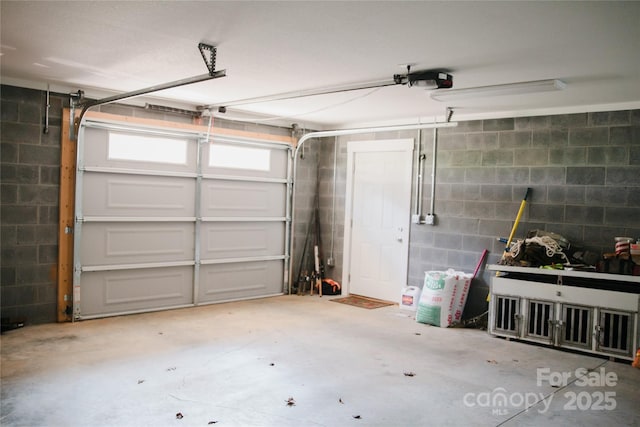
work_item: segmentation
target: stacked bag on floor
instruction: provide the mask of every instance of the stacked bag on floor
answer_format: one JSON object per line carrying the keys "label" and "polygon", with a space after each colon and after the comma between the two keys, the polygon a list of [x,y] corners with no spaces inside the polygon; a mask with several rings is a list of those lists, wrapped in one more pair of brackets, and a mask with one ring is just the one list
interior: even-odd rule
{"label": "stacked bag on floor", "polygon": [[425,272],[425,279],[416,314],[416,321],[420,323],[430,324],[436,326],[443,327],[447,327],[460,322],[468,294],[473,275],[449,269],[446,271],[429,271]]}

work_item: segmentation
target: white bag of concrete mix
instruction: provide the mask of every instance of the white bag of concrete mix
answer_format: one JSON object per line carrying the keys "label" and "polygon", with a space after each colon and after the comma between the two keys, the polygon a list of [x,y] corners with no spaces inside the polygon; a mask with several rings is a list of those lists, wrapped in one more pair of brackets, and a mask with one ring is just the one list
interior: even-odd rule
{"label": "white bag of concrete mix", "polygon": [[454,312],[457,307],[456,298],[456,292],[458,279],[456,275],[446,271],[427,271],[425,275],[424,285],[416,313],[416,322],[442,327],[449,327],[453,322]]}
{"label": "white bag of concrete mix", "polygon": [[461,320],[473,276],[472,274],[456,271],[454,273],[456,277],[456,287],[453,319],[453,323],[459,323]]}
{"label": "white bag of concrete mix", "polygon": [[425,323],[443,327],[447,327],[455,323],[460,323],[471,283],[473,275],[451,269],[446,271],[431,271],[425,273],[425,282],[423,288],[422,295],[419,302],[416,316],[416,320],[421,323]]}

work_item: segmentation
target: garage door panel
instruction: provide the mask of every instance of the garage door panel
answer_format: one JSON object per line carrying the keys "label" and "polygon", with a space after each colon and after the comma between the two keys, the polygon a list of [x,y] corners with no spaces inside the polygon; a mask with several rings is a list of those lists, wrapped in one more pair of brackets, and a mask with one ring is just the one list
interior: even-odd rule
{"label": "garage door panel", "polygon": [[124,216],[161,217],[194,216],[195,179],[186,178],[105,174],[99,173],[85,174],[84,181],[85,190],[83,207],[85,216]]}
{"label": "garage door panel", "polygon": [[267,261],[207,265],[202,266],[200,274],[201,280],[199,288],[199,303],[240,299],[255,296],[275,295],[282,293],[283,260]]}
{"label": "garage door panel", "polygon": [[92,316],[152,309],[173,307],[192,303],[192,290],[193,272],[192,267],[186,267],[171,267],[155,269],[142,269],[90,272],[83,273],[82,296],[82,316]]}
{"label": "garage door panel", "polygon": [[285,208],[284,204],[286,189],[284,185],[277,183],[253,183],[230,181],[220,181],[204,180],[203,184],[202,199],[203,217],[227,217],[231,216],[254,217],[283,217],[285,213]]}
{"label": "garage door panel", "polygon": [[281,294],[285,280],[287,188],[290,146],[244,137],[226,139],[223,148],[212,151],[203,136],[177,129],[165,129],[88,119],[80,128],[78,143],[79,160],[77,173],[74,257],[74,319],[89,318]]}
{"label": "garage door panel", "polygon": [[[213,144],[206,144],[203,148],[203,157],[204,161],[202,167],[203,173],[210,174],[228,176],[240,176],[258,178],[285,179],[287,174],[288,156],[288,151],[282,147],[274,148],[270,148],[265,146],[259,147],[250,145],[246,146],[229,144],[221,144],[215,141],[215,135]],[[216,153],[212,153],[212,145],[230,147],[235,149],[248,151],[244,156],[241,150],[237,153],[239,158],[231,161],[234,167],[227,167],[215,166],[218,164],[214,158]],[[250,161],[254,154],[258,154],[258,158],[266,156],[268,160],[266,168],[258,159],[257,163]]]}
{"label": "garage door panel", "polygon": [[[85,138],[91,140],[91,146],[90,150],[86,150],[83,161],[84,167],[105,167],[117,169],[128,169],[162,171],[167,171],[187,173],[195,170],[197,155],[197,140],[186,138],[170,138],[160,135],[155,136],[142,134],[140,136],[153,144],[154,140],[163,141],[165,146],[167,142],[171,145],[171,140],[176,142],[174,149],[180,150],[177,156],[184,157],[184,162],[176,163],[172,163],[160,161],[125,159],[115,157],[109,150],[109,142],[110,134],[119,135],[126,135],[125,133],[111,131],[107,129],[91,128],[85,128]],[[135,137],[136,133],[131,135]]]}
{"label": "garage door panel", "polygon": [[245,223],[221,222],[223,223],[203,223],[202,228],[202,238],[201,255],[202,259],[217,259],[250,257],[284,255],[284,223],[275,222]]}
{"label": "garage door panel", "polygon": [[83,228],[82,253],[82,261],[84,265],[93,266],[115,264],[127,264],[193,260],[194,252],[194,223],[158,223],[152,222],[150,223],[86,223]]}

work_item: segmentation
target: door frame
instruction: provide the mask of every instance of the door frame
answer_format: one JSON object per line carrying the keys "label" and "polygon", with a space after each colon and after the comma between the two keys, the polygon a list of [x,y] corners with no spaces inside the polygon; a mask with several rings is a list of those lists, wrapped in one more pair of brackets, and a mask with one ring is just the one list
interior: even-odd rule
{"label": "door frame", "polygon": [[[353,197],[354,173],[355,169],[356,153],[373,152],[405,152],[410,166],[407,173],[410,174],[409,185],[412,185],[413,169],[414,165],[413,156],[414,147],[415,143],[413,138],[403,138],[399,139],[372,140],[366,141],[349,141],[347,144],[347,166],[345,203],[344,232],[342,284],[342,295],[350,295],[351,250],[351,241],[353,225],[352,223]],[[404,281],[406,285],[408,274],[409,235],[407,227],[407,238],[402,240],[404,243],[402,249],[404,253],[405,263],[407,268],[404,271]],[[411,190],[409,187],[406,210],[408,226],[410,226],[411,202]]]}

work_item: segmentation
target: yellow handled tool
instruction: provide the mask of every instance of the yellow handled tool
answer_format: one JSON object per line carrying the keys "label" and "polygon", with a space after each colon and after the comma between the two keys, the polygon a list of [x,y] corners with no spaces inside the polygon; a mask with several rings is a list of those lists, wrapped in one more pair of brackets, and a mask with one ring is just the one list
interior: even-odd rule
{"label": "yellow handled tool", "polygon": [[[522,201],[515,220],[510,234],[507,240],[504,253],[510,251],[511,243],[516,232],[522,215],[524,212],[527,200],[532,191],[532,188],[528,188]],[[490,301],[490,294],[488,294],[486,300],[487,302]],[[500,275],[500,271],[496,271],[496,276]]]}
{"label": "yellow handled tool", "polygon": [[514,223],[510,234],[507,240],[505,251],[509,251],[512,240],[515,234],[518,227],[519,222],[524,211],[525,205],[526,207],[526,202],[532,190],[531,188],[527,188],[526,193],[522,201]]}

